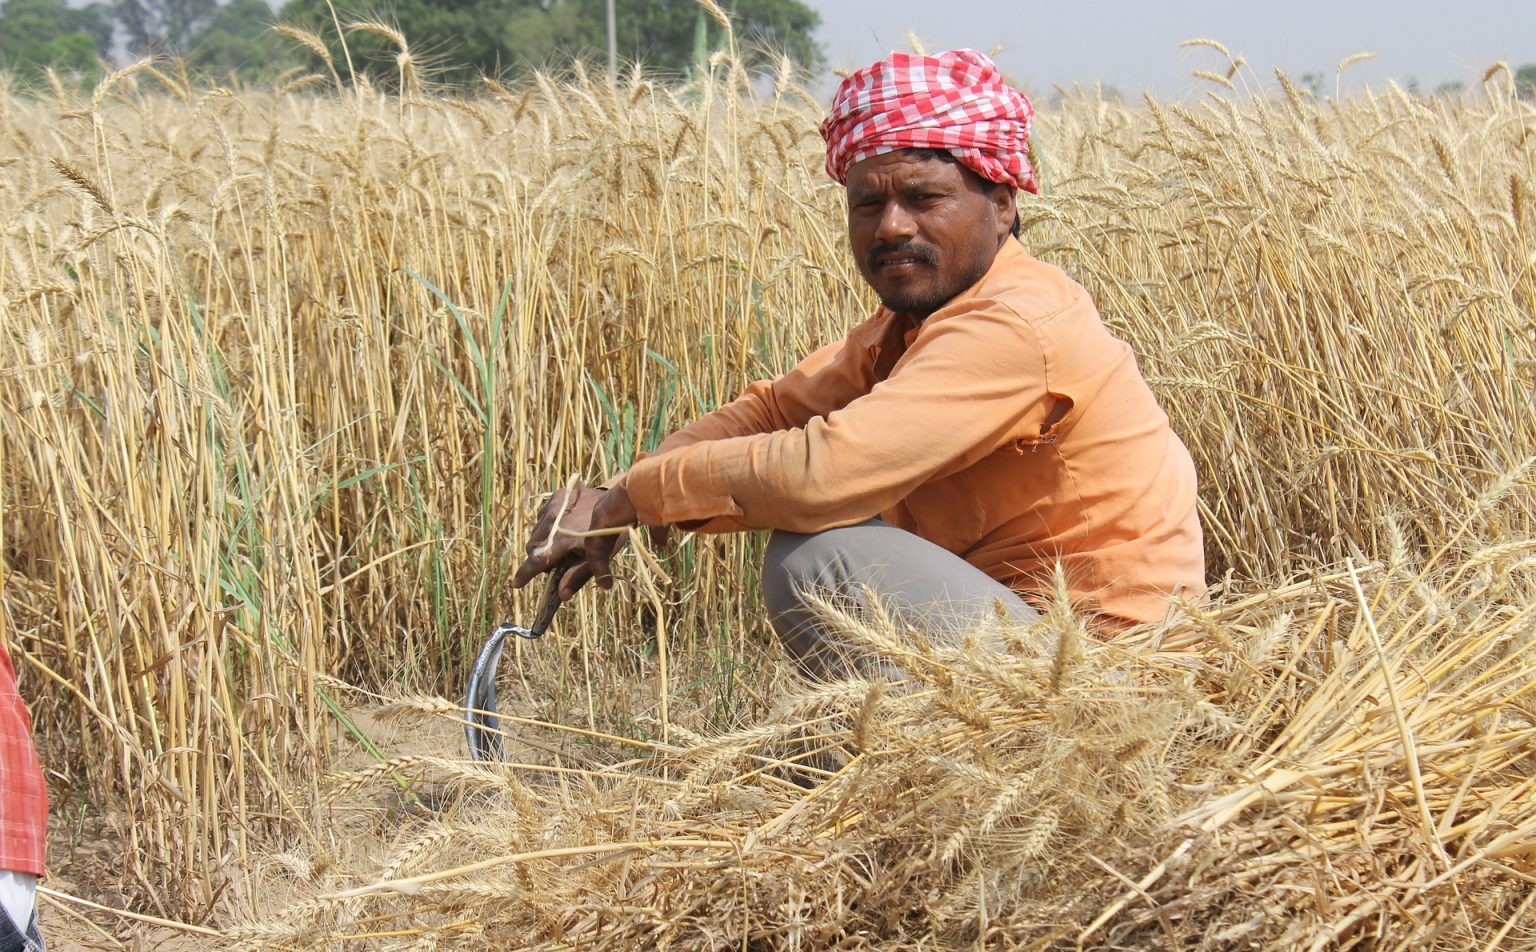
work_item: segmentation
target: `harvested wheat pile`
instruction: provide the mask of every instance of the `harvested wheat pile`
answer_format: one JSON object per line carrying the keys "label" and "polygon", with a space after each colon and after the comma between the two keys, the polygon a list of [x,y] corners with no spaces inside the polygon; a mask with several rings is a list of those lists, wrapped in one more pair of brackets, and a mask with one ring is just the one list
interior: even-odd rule
{"label": "harvested wheat pile", "polygon": [[[1003,632],[1003,654],[970,645],[941,650],[881,619],[832,614],[849,637],[901,664],[914,677],[898,688],[858,681],[804,687],[784,698],[772,716],[750,729],[670,743],[633,742],[640,755],[561,759],[558,765],[487,766],[447,757],[407,758],[329,780],[333,804],[378,797],[406,777],[445,788],[438,805],[397,826],[383,862],[350,864],[346,853],[288,863],[280,885],[309,897],[233,933],[243,942],[276,947],[463,948],[933,948],[938,947],[1467,948],[1530,936],[1536,849],[1536,710],[1529,650],[1536,638],[1532,549],[1504,546],[1458,562],[1355,564],[1270,592],[1225,595],[1118,643],[1093,642],[1064,610],[1029,631]],[[450,702],[415,698],[394,705],[396,716],[456,716]],[[558,735],[558,724],[526,724],[512,734]]]}

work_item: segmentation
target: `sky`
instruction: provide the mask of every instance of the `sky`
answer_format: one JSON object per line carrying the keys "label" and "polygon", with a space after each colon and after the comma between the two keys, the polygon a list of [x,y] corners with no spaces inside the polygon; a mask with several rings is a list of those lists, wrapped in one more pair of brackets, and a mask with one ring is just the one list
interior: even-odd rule
{"label": "sky", "polygon": [[1297,79],[1309,71],[1324,75],[1326,92],[1333,92],[1338,63],[1356,52],[1373,52],[1377,57],[1351,64],[1342,75],[1342,89],[1384,88],[1389,79],[1405,86],[1413,79],[1427,93],[1443,82],[1459,81],[1475,89],[1487,67],[1503,59],[1513,68],[1536,61],[1536,0],[1398,0],[1273,0],[1261,4],[1242,0],[1147,0],[1143,2],[1077,0],[1025,3],[1002,0],[805,0],[823,19],[817,35],[833,69],[850,70],[866,65],[893,50],[909,51],[908,31],[914,32],[928,52],[966,46],[990,53],[1010,80],[1038,96],[1058,86],[1105,84],[1129,93],[1149,88],[1164,98],[1198,94],[1213,86],[1190,75],[1196,69],[1226,72],[1227,60],[1209,48],[1180,48],[1181,41],[1199,37],[1215,39],[1247,63],[1249,85],[1273,86],[1276,67]]}

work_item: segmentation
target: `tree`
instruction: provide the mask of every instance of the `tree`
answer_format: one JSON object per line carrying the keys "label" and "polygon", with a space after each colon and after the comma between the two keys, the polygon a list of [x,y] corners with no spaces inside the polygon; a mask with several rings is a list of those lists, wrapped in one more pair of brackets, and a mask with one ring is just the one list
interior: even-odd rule
{"label": "tree", "polygon": [[[696,0],[617,0],[618,50],[620,58],[664,70],[682,70],[694,64],[694,39],[697,26],[702,21],[709,30],[709,44],[716,49],[723,44],[723,32],[712,18],[708,18]],[[811,70],[823,65],[823,54],[811,35],[820,22],[820,15],[799,0],[728,0],[720,5],[729,13],[738,44],[750,69],[767,65],[767,56],[785,53],[796,63]],[[583,22],[591,25],[592,32],[587,38],[588,45],[606,50],[605,0],[566,0],[581,10]]]}
{"label": "tree", "polygon": [[155,53],[185,54],[213,20],[218,11],[217,0],[112,0],[113,17],[123,31],[128,52],[136,56]]}
{"label": "tree", "polygon": [[1521,65],[1515,72],[1515,84],[1517,93],[1523,98],[1530,99],[1536,99],[1536,63]]}
{"label": "tree", "polygon": [[206,26],[196,37],[186,55],[189,65],[198,70],[221,76],[235,73],[247,82],[270,79],[291,66],[299,65],[299,56],[269,29],[276,17],[266,0],[230,0],[223,6],[218,8]]}
{"label": "tree", "polygon": [[[480,75],[516,74],[543,67],[559,67],[577,58],[595,65],[606,62],[606,0],[402,0],[389,6],[388,23],[405,37],[417,62],[429,63],[429,72],[437,81],[452,85],[472,85]],[[724,32],[694,0],[616,0],[619,58],[657,70],[680,72],[696,63],[695,41],[701,22],[708,28],[707,43],[717,47],[724,44]],[[739,45],[750,66],[767,65],[766,51],[784,51],[796,62],[810,69],[822,65],[822,52],[811,36],[820,16],[800,0],[725,0]],[[381,35],[355,31],[347,36],[347,48],[355,67],[387,85],[397,74],[396,49]],[[325,0],[290,0],[282,9],[281,19],[327,38],[336,63],[344,59]],[[343,3],[337,5],[343,21],[370,19],[366,4],[350,15]]]}
{"label": "tree", "polygon": [[[454,85],[471,84],[480,72],[499,72],[509,58],[509,51],[503,44],[502,34],[507,25],[525,18],[542,27],[546,33],[558,33],[552,13],[542,10],[539,0],[403,0],[389,5],[387,17],[373,13],[376,8],[358,0],[344,0],[335,4],[343,28],[354,21],[375,21],[393,27],[405,37],[418,64],[431,63],[431,74],[439,81]],[[348,56],[356,68],[387,85],[396,73],[395,56],[398,52],[385,37],[375,33],[352,31],[345,37],[347,56],[343,54],[326,0],[291,0],[283,6],[280,19],[324,37],[337,65]],[[551,34],[550,41],[557,42],[564,38]]]}
{"label": "tree", "polygon": [[61,0],[8,0],[0,8],[0,66],[33,78],[45,68],[84,72],[95,71],[102,52],[110,42],[111,28],[103,9],[98,4],[72,9]]}

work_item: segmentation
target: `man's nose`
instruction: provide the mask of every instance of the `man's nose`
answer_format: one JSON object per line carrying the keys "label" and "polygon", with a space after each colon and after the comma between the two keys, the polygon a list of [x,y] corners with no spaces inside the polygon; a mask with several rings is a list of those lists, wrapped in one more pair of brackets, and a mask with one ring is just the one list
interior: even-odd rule
{"label": "man's nose", "polygon": [[892,201],[886,203],[882,209],[877,228],[877,239],[882,242],[897,241],[912,238],[916,233],[916,226],[914,218],[901,202]]}

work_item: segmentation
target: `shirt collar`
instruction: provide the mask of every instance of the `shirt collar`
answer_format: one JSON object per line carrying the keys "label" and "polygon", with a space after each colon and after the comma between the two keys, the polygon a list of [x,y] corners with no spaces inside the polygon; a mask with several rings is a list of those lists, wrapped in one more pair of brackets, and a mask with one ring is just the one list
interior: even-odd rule
{"label": "shirt collar", "polygon": [[[923,329],[967,309],[969,303],[985,296],[994,275],[1008,268],[1019,258],[1027,254],[1018,240],[1010,235],[1004,240],[987,271],[978,281],[955,296],[921,322],[905,331],[903,337],[906,345],[910,346]],[[887,320],[895,320],[895,315],[887,310]]]}

